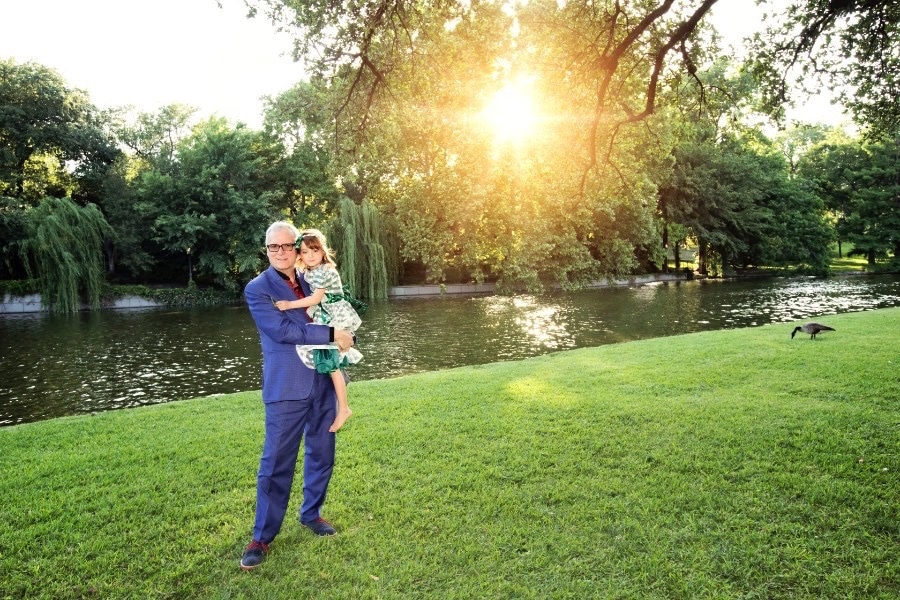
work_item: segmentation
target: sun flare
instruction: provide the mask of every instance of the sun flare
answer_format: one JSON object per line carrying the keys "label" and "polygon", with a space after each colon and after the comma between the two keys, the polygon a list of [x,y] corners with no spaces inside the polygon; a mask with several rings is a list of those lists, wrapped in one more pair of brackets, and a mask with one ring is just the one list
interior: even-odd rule
{"label": "sun flare", "polygon": [[498,142],[520,143],[533,134],[536,128],[537,118],[535,107],[526,82],[518,81],[509,83],[495,93],[482,111],[482,117]]}

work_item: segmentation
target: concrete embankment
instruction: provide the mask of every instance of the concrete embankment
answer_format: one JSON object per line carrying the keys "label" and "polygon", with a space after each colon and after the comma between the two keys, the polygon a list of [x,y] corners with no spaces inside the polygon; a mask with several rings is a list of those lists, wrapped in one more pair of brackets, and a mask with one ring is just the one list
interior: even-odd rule
{"label": "concrete embankment", "polygon": [[[11,296],[7,294],[0,303],[0,314],[14,314],[27,313],[44,312],[48,309],[43,305],[41,295],[39,294],[32,294],[24,296]],[[102,309],[126,309],[156,307],[161,306],[161,304],[139,297],[124,297],[103,305]],[[87,310],[88,306],[83,306],[82,309]]]}

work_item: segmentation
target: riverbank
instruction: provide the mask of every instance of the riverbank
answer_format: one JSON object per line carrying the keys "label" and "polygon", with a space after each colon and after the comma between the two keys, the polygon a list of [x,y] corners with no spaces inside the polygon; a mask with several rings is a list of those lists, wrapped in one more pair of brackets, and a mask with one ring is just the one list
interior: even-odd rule
{"label": "riverbank", "polygon": [[[427,296],[487,294],[495,293],[496,285],[492,283],[473,284],[419,285],[397,286],[390,288],[389,299]],[[40,294],[29,294],[22,296],[5,294],[0,303],[0,314],[17,314],[41,312],[47,312]],[[635,276],[611,282],[603,281],[595,282],[585,287],[590,289],[612,287],[636,286],[665,281],[686,280],[687,276],[680,274],[661,274],[654,274]],[[102,310],[148,308],[167,306],[166,302],[160,300],[137,295],[128,295],[103,302]],[[89,310],[88,306],[82,306],[82,310]]]}
{"label": "riverbank", "polygon": [[[473,294],[494,294],[497,286],[493,283],[484,283],[478,284],[472,283],[470,284],[411,285],[391,287],[389,291],[389,298],[395,298],[429,296]],[[613,287],[630,287],[662,282],[682,281],[690,278],[684,274],[662,273],[638,275],[611,281],[596,281],[586,285],[584,289],[599,289]],[[558,285],[555,289],[560,289]]]}
{"label": "riverbank", "polygon": [[790,323],[707,332],[568,351],[529,359],[352,383],[353,418],[338,436],[338,463],[324,515],[338,526],[339,536],[316,539],[295,522],[300,493],[294,494],[285,525],[260,570],[242,574],[237,562],[252,525],[257,461],[262,438],[259,392],[248,392],[1,428],[0,519],[0,598],[146,597],[515,598],[574,597],[659,598],[752,597],[806,599],[896,596],[900,591],[900,557],[897,553],[900,494],[900,403],[896,343],[900,308],[828,316],[835,330],[812,341],[806,336],[789,337]]}
{"label": "riverbank", "polygon": [[[100,298],[100,310],[108,310],[163,307],[180,308],[188,308],[235,305],[243,302],[243,295],[238,291],[228,291],[209,288],[202,289],[193,284],[183,287],[153,287],[142,285],[106,285]],[[0,303],[0,314],[20,314],[50,311],[43,303],[42,295],[34,291],[35,282],[20,282],[15,286],[9,286],[3,291]],[[79,308],[80,312],[92,311],[92,307],[82,302]],[[27,292],[10,291],[9,287],[17,289],[28,288]]]}
{"label": "riverbank", "polygon": [[[38,294],[31,294],[23,296],[13,296],[7,294],[0,303],[0,314],[15,314],[47,312],[47,308],[43,305],[42,296]],[[118,298],[103,306],[104,310],[151,308],[162,306],[164,304],[136,296],[129,296]],[[89,310],[88,306],[82,306],[82,310]]]}

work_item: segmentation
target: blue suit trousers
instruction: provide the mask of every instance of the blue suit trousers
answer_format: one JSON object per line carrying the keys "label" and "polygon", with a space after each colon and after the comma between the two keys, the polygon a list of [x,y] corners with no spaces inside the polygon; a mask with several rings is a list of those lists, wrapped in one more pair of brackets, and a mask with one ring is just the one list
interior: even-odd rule
{"label": "blue suit trousers", "polygon": [[303,500],[300,510],[300,520],[304,522],[319,518],[335,462],[336,435],[328,431],[336,412],[336,398],[330,375],[316,374],[310,395],[305,399],[265,403],[265,440],[258,473],[256,515],[253,533],[254,540],[270,543],[279,532],[288,506],[301,440],[305,440],[305,453],[303,463]]}

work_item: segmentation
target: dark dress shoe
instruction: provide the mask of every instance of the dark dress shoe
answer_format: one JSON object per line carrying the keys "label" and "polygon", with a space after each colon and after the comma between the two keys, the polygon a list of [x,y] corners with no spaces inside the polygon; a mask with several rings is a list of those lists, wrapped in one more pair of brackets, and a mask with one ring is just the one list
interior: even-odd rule
{"label": "dark dress shoe", "polygon": [[316,536],[329,536],[337,533],[334,527],[327,521],[320,517],[313,520],[305,522],[301,521],[301,525],[310,529]]}

